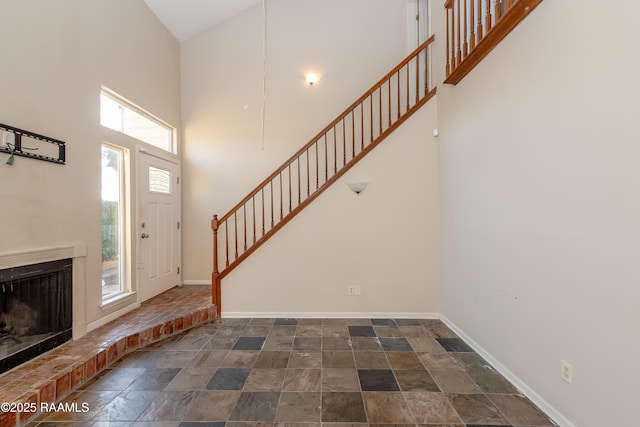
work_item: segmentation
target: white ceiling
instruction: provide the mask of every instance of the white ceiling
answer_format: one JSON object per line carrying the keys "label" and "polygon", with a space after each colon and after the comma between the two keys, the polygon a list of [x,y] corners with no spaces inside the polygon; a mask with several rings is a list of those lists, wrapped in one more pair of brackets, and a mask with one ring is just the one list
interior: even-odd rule
{"label": "white ceiling", "polygon": [[262,0],[145,0],[145,2],[177,39],[181,42],[204,30],[205,30],[227,18],[236,14],[261,1]]}

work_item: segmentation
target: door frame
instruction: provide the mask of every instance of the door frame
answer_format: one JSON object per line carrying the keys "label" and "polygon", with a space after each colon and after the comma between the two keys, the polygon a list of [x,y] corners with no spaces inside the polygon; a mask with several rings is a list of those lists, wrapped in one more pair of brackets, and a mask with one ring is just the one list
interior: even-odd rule
{"label": "door frame", "polygon": [[135,263],[136,291],[138,303],[145,301],[142,286],[146,283],[140,275],[144,270],[141,264],[143,255],[141,237],[143,230],[141,226],[142,220],[142,203],[146,200],[142,195],[149,190],[143,185],[146,181],[142,179],[142,174],[146,172],[142,166],[143,158],[152,157],[177,166],[178,170],[177,178],[179,182],[173,187],[176,189],[178,200],[178,220],[180,224],[175,242],[177,254],[178,286],[182,286],[182,208],[181,175],[181,162],[177,155],[160,149],[147,144],[136,144],[135,149],[135,179],[136,205],[134,223],[132,229],[135,229],[136,258]]}

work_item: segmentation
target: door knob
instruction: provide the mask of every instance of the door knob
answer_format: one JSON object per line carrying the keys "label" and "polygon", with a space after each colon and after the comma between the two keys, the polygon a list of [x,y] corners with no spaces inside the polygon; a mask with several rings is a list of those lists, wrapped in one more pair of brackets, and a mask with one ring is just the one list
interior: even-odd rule
{"label": "door knob", "polygon": [[142,238],[144,239],[149,237],[149,234],[145,233],[142,233],[141,238]]}

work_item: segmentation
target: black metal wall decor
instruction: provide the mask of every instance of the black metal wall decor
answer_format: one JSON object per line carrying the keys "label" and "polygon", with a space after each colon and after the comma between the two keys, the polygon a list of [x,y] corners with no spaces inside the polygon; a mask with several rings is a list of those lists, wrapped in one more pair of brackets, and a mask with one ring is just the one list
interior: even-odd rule
{"label": "black metal wall decor", "polygon": [[38,134],[6,125],[0,123],[0,132],[1,136],[0,145],[0,151],[7,154],[32,158],[58,164],[65,164],[65,142]]}

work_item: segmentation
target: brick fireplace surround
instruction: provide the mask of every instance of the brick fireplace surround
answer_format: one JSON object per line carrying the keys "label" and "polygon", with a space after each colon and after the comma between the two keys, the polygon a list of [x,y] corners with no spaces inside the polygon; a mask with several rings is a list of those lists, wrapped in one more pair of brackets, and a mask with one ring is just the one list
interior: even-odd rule
{"label": "brick fireplace surround", "polygon": [[[68,342],[34,359],[0,375],[0,402],[19,402],[33,404],[39,407],[41,402],[57,402],[76,389],[129,352],[134,351],[154,342],[212,320],[216,315],[215,306],[211,304],[211,288],[207,286],[185,286],[172,289],[144,303],[138,308],[74,341]],[[2,412],[0,416],[0,427],[11,427],[23,425],[37,415],[36,413],[24,413]]]}

